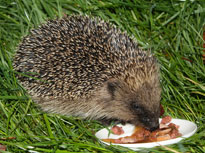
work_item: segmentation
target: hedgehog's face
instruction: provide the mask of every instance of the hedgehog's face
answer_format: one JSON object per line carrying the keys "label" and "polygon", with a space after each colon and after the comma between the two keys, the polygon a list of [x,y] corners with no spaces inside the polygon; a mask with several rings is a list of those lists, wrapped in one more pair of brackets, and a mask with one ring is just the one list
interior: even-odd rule
{"label": "hedgehog's face", "polygon": [[146,128],[152,131],[158,128],[159,126],[160,103],[160,98],[161,90],[158,82],[150,84],[151,83],[146,82],[140,85],[138,89],[134,90],[129,88],[130,87],[123,83],[118,81],[113,81],[115,82],[108,83],[108,90],[112,96],[111,107],[115,109],[110,110],[113,111],[113,115],[111,115],[116,117],[114,118],[122,121],[131,123],[137,125],[141,125]]}
{"label": "hedgehog's face", "polygon": [[153,88],[153,84],[150,84],[146,82],[145,83],[141,85],[139,89],[135,92],[132,98],[132,100],[130,100],[130,109],[133,113],[135,116],[135,118],[130,122],[135,123],[140,122],[144,127],[152,131],[157,129],[158,127],[159,129],[159,125],[160,107],[160,98],[161,90],[160,88],[155,86]]}

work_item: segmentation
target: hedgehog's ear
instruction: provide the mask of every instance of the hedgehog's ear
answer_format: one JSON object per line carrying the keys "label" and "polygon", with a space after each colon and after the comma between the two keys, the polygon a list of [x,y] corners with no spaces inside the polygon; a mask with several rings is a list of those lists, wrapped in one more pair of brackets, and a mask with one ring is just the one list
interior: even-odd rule
{"label": "hedgehog's ear", "polygon": [[107,88],[112,97],[114,97],[116,89],[117,89],[119,85],[119,81],[116,79],[112,79],[108,81],[107,84]]}

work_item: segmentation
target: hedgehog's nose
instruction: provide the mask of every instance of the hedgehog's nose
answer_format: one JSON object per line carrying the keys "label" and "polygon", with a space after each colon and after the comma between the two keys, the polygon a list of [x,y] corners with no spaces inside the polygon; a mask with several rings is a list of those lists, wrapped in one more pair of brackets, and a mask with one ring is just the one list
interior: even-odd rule
{"label": "hedgehog's nose", "polygon": [[153,131],[158,129],[159,127],[159,123],[158,119],[156,120],[157,119],[152,119],[147,117],[143,117],[142,120],[143,123],[148,130]]}
{"label": "hedgehog's nose", "polygon": [[149,128],[149,129],[151,132],[156,130],[160,127],[158,126],[153,127]]}
{"label": "hedgehog's nose", "polygon": [[157,130],[159,127],[159,122],[157,122],[151,121],[150,123],[149,121],[149,125],[148,128],[151,132]]}

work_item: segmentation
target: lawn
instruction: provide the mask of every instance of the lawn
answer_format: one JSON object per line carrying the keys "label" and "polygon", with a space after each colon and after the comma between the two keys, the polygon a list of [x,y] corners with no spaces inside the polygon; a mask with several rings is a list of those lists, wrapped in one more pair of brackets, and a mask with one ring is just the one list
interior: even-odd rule
{"label": "lawn", "polygon": [[0,3],[0,143],[0,147],[6,147],[6,152],[49,152],[56,153],[79,152],[135,152],[126,148],[113,146],[105,146],[99,143],[95,138],[94,133],[103,127],[99,122],[47,113],[42,112],[28,96],[15,77],[15,74],[12,68],[12,58],[23,36],[29,34],[30,29],[35,28],[44,23],[48,20],[73,14],[86,14],[90,16],[96,16],[110,22],[129,34],[136,38],[140,46],[146,50],[150,50],[157,57],[161,70],[161,84],[163,91],[161,101],[167,115],[170,115],[175,118],[187,119],[196,123],[198,127],[197,133],[193,136],[184,140],[177,144],[167,146],[167,147],[162,146],[150,149],[143,149],[143,152],[205,152],[205,61],[203,58],[205,54],[203,35],[203,31],[205,31],[205,1],[166,0],[143,0],[106,0],[38,0],[1,0]]}

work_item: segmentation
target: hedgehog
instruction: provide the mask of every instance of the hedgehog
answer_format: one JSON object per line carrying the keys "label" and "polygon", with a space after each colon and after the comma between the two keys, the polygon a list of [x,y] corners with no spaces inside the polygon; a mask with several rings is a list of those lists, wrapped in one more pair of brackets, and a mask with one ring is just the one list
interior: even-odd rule
{"label": "hedgehog", "polygon": [[93,17],[77,15],[73,15],[57,19],[50,20],[35,29],[31,30],[30,34],[24,37],[17,50],[13,60],[13,67],[16,72],[20,84],[26,89],[28,93],[41,109],[46,112],[89,119],[97,120],[109,124],[114,121],[118,123],[130,123],[136,125],[140,125],[152,131],[159,127],[160,101],[161,90],[159,78],[159,66],[155,57],[151,53],[140,48],[134,37],[129,35],[118,28],[114,25],[97,17]]}

